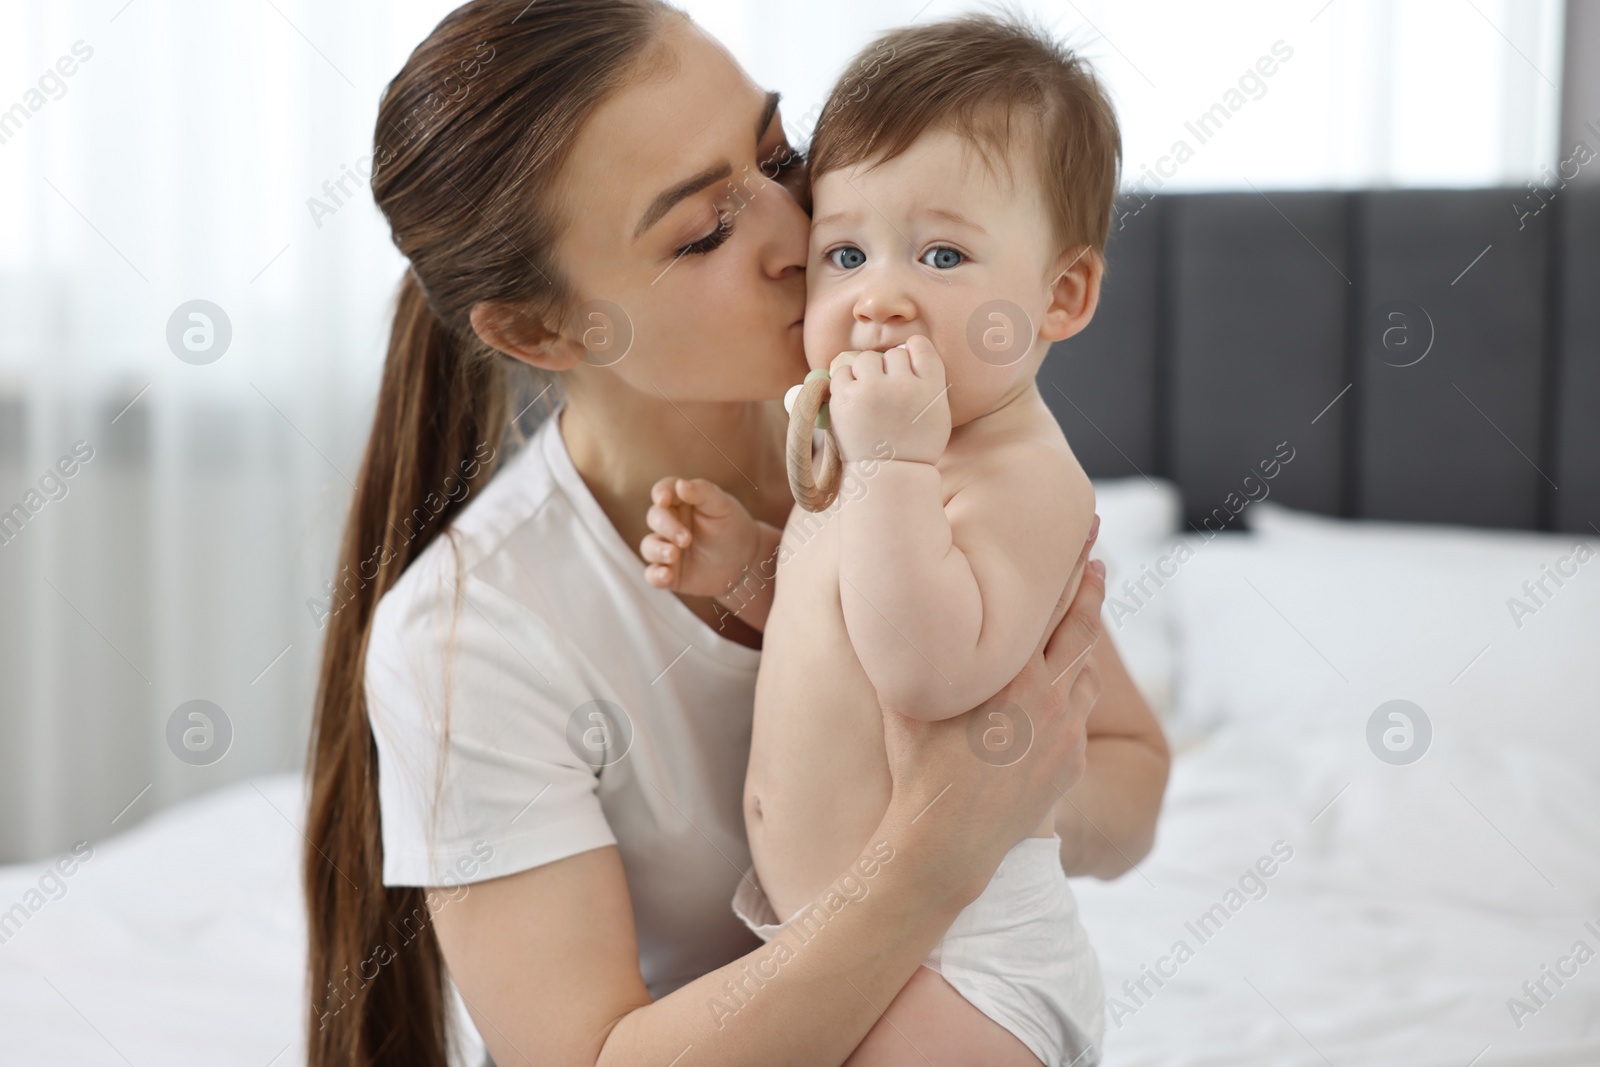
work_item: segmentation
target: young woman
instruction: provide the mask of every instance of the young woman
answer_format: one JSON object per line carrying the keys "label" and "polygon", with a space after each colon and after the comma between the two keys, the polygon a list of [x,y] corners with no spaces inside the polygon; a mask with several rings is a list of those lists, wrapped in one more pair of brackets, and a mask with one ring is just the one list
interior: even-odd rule
{"label": "young woman", "polygon": [[[1168,767],[1166,744],[1099,624],[1103,572],[1081,545],[1079,593],[1061,604],[1027,667],[1001,694],[1026,712],[1034,735],[1025,757],[1001,768],[973,756],[970,714],[934,723],[885,714],[894,783],[891,805],[857,864],[840,873],[840,905],[822,932],[793,953],[756,940],[729,907],[748,860],[740,804],[760,638],[707,601],[651,587],[640,555],[652,485],[665,474],[712,479],[780,528],[792,502],[784,471],[782,393],[806,373],[801,341],[807,228],[803,167],[787,143],[775,104],[713,39],[657,0],[473,0],[444,19],[393,80],[379,108],[372,189],[410,266],[401,287],[377,409],[341,553],[341,594],[329,622],[313,735],[305,876],[310,929],[308,1060],[313,1065],[450,1063],[448,1016],[458,991],[496,1064],[844,1063],[964,905],[980,893],[1005,852],[1054,809],[1067,873],[1115,877],[1149,849]],[[514,455],[500,456],[525,403],[512,386],[531,377],[547,418]]]}

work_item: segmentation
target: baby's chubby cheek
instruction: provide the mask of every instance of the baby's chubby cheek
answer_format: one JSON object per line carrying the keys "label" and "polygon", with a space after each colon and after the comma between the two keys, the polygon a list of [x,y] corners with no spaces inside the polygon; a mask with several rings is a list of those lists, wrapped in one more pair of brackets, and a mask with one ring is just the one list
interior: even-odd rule
{"label": "baby's chubby cheek", "polygon": [[808,366],[813,369],[826,369],[840,352],[849,350],[850,319],[846,315],[842,321],[836,312],[831,312],[823,300],[808,301],[803,329],[804,345]]}

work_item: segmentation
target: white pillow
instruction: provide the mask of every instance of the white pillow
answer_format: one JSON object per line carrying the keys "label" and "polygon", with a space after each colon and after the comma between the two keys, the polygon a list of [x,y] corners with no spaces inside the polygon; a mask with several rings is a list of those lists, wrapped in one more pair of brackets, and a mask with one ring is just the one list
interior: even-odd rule
{"label": "white pillow", "polygon": [[1106,563],[1107,599],[1101,614],[1106,634],[1110,635],[1137,688],[1158,716],[1166,716],[1171,700],[1173,652],[1169,621],[1164,603],[1151,602],[1146,609],[1134,609],[1128,592],[1121,591],[1122,583],[1137,581],[1145,565],[1159,556],[1163,545],[1171,542],[1180,531],[1181,497],[1175,485],[1163,479],[1128,478],[1094,480],[1097,513],[1101,519],[1100,533],[1090,556]]}
{"label": "white pillow", "polygon": [[1281,543],[1321,540],[1348,544],[1352,540],[1401,552],[1426,554],[1435,558],[1463,553],[1478,556],[1514,551],[1547,554],[1550,545],[1568,536],[1536,532],[1379,520],[1351,520],[1293,509],[1271,501],[1261,501],[1245,510],[1245,525],[1249,530]]}
{"label": "white pillow", "polygon": [[1175,690],[1170,729],[1179,743],[1229,723],[1262,732],[1327,733],[1364,746],[1368,721],[1380,704],[1397,699],[1413,701],[1428,715],[1436,742],[1466,733],[1502,746],[1534,748],[1600,771],[1600,550],[1592,540],[1548,534],[1484,534],[1459,528],[1386,530],[1370,524],[1277,515],[1258,504],[1270,533],[1185,537],[1189,552],[1165,587],[1176,639]]}
{"label": "white pillow", "polygon": [[1099,548],[1110,543],[1144,546],[1166,539],[1180,532],[1181,514],[1181,498],[1177,487],[1170,481],[1158,478],[1127,477],[1114,479],[1093,479],[1097,512],[1103,522],[1093,555],[1098,555]]}

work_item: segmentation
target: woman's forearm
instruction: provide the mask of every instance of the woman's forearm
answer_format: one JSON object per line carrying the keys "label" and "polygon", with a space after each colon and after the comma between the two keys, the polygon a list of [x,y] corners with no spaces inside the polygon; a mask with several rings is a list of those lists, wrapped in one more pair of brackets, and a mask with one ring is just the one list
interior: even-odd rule
{"label": "woman's forearm", "polygon": [[1064,871],[1071,876],[1089,875],[1109,879],[1122,875],[1147,855],[1152,845],[1170,766],[1170,751],[1158,720],[1130,676],[1111,637],[1105,634],[1092,652],[1103,689],[1087,722],[1086,769],[1080,781],[1056,805],[1055,826],[1062,839],[1061,854]]}
{"label": "woman's forearm", "polygon": [[1167,756],[1141,738],[1113,737],[1090,738],[1085,750],[1086,768],[1081,781],[1056,805],[1055,826],[1062,839],[1061,854],[1063,869],[1070,876],[1092,876],[1105,879],[1117,878],[1143,859],[1150,851],[1168,772]]}
{"label": "woman's forearm", "polygon": [[809,918],[798,916],[770,943],[623,1017],[611,1031],[597,1060],[598,1067],[670,1064],[692,1047],[696,1065],[794,1064],[810,1066],[842,1063],[862,1040],[960,911],[962,900],[930,891],[938,875],[918,865],[918,837],[891,811],[853,866],[819,896]]}

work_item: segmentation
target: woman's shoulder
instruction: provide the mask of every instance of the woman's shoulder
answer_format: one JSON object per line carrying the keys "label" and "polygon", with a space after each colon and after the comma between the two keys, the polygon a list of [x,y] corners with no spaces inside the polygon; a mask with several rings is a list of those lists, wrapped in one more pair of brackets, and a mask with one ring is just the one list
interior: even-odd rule
{"label": "woman's shoulder", "polygon": [[[551,495],[560,490],[544,454],[543,435],[550,431],[547,424],[534,433],[519,449],[507,457],[491,479],[473,494],[447,527],[432,538],[379,601],[374,615],[372,640],[375,645],[457,612],[461,587],[513,546],[517,532],[543,511]],[[422,513],[442,505],[440,496],[426,497],[401,528],[408,534],[420,528]]]}

